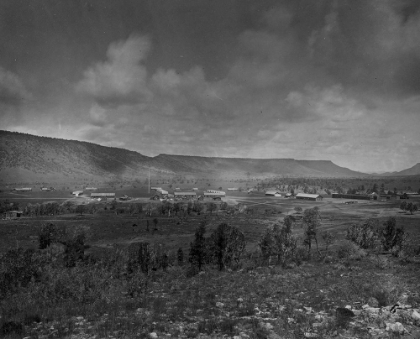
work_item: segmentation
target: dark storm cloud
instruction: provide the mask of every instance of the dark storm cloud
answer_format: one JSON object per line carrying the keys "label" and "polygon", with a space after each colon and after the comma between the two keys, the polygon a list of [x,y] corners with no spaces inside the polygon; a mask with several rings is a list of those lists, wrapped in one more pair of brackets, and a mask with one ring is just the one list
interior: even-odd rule
{"label": "dark storm cloud", "polygon": [[[360,168],[388,164],[387,156],[394,156],[393,166],[410,161],[412,148],[419,142],[417,134],[420,87],[420,45],[418,37],[420,30],[419,1],[363,0],[299,0],[265,1],[243,0],[224,1],[190,0],[122,1],[100,0],[77,1],[49,0],[32,2],[5,0],[0,6],[0,48],[0,67],[4,74],[0,81],[0,100],[20,107],[22,119],[17,122],[0,116],[0,122],[22,131],[38,129],[48,134],[57,133],[52,121],[59,126],[66,124],[66,136],[111,145],[123,145],[147,154],[165,153],[204,154],[232,156],[332,158],[349,167],[348,154],[359,158]],[[28,92],[32,93],[31,106],[20,100]],[[404,132],[405,139],[397,138],[395,131]]]}
{"label": "dark storm cloud", "polygon": [[30,96],[29,92],[25,88],[22,82],[19,77],[15,74],[0,67],[0,104],[16,106],[23,102],[24,100],[29,98]]}
{"label": "dark storm cloud", "polygon": [[332,78],[348,87],[358,88],[363,91],[367,90],[380,95],[389,95],[403,97],[418,92],[417,85],[412,76],[408,76],[410,70],[415,71],[419,67],[420,43],[416,35],[420,28],[418,11],[408,16],[403,14],[396,6],[397,1],[363,1],[341,2],[331,2],[332,5],[324,15],[324,25],[321,29],[313,30],[309,38],[314,65],[318,65]]}

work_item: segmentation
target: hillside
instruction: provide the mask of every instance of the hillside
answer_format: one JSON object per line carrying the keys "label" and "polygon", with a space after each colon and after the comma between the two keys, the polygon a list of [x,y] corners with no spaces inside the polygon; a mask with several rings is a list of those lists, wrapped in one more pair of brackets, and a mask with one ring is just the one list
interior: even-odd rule
{"label": "hillside", "polygon": [[412,166],[412,167],[401,171],[389,172],[382,174],[384,176],[405,176],[416,175],[420,175],[420,163],[415,164],[417,165]]}
{"label": "hillside", "polygon": [[155,157],[145,156],[137,152],[119,148],[101,146],[93,143],[36,136],[27,134],[5,131],[0,131],[0,177],[3,183],[55,181],[63,182],[83,179],[96,180],[133,180],[146,175],[150,167],[153,176],[158,174],[169,176],[177,174],[203,176],[240,178],[283,175],[288,176],[327,177],[352,177],[365,176],[365,174],[340,167],[329,161],[300,160],[290,159],[255,159],[233,158],[215,158],[195,156],[173,155],[162,154]]}
{"label": "hillside", "polygon": [[155,157],[156,160],[175,171],[180,170],[187,170],[196,173],[203,172],[204,169],[209,172],[222,172],[226,175],[233,174],[244,177],[248,176],[261,175],[267,176],[272,175],[300,176],[321,177],[351,177],[366,176],[366,174],[350,170],[336,165],[330,161],[318,160],[273,159],[257,159],[204,157],[179,155],[170,155],[162,154]]}
{"label": "hillside", "polygon": [[[155,167],[155,163],[152,158],[144,156],[139,153],[123,149],[102,146],[91,143],[69,140],[58,139],[4,131],[0,131],[0,175],[4,182],[19,181],[29,182],[37,180],[53,179],[58,181],[85,178],[96,179],[127,178],[132,179],[147,172],[148,166]],[[159,165],[159,170],[166,170]]]}

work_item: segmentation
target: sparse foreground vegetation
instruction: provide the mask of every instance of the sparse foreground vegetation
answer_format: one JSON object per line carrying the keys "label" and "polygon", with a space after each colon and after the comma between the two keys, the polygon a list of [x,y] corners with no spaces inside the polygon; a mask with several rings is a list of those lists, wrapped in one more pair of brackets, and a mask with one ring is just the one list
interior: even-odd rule
{"label": "sparse foreground vegetation", "polygon": [[86,251],[93,232],[89,227],[62,227],[47,222],[37,228],[36,249],[13,248],[4,253],[0,259],[1,334],[7,338],[220,338],[371,338],[419,337],[420,321],[419,243],[400,226],[393,216],[382,222],[375,218],[367,219],[348,227],[342,240],[337,234],[320,230],[323,220],[319,208],[308,208],[303,211],[302,224],[291,216],[270,223],[254,248],[246,250],[246,238],[240,229],[223,222],[211,229],[204,220],[197,225],[188,250],[180,248],[173,250],[162,244],[140,241],[121,248],[116,247],[93,253]]}

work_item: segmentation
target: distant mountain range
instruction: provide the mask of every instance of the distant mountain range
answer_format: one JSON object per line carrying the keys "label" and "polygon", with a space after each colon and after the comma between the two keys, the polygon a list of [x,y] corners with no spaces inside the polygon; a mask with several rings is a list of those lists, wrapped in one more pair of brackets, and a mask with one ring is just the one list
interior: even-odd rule
{"label": "distant mountain range", "polygon": [[420,175],[420,163],[418,163],[412,167],[401,171],[391,172],[386,172],[381,174],[381,176],[403,176]]}
{"label": "distant mountain range", "polygon": [[72,140],[65,140],[6,131],[0,131],[0,183],[35,182],[65,182],[85,179],[95,181],[144,179],[150,170],[153,176],[191,175],[197,177],[242,178],[253,177],[285,176],[302,177],[357,177],[368,176],[368,174],[354,171],[338,166],[327,160],[264,159],[224,158],[161,154],[154,157],[145,156],[137,152],[124,149],[102,146],[91,143]]}

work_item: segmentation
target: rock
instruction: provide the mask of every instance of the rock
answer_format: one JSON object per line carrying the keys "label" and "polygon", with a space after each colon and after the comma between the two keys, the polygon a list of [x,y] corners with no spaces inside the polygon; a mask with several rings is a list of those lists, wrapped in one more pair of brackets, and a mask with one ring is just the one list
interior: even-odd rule
{"label": "rock", "polygon": [[331,256],[326,256],[324,259],[324,263],[328,263],[326,264],[331,263],[333,262],[333,257]]}
{"label": "rock", "polygon": [[340,320],[348,319],[354,317],[355,315],[352,311],[346,308],[345,308],[340,307],[336,309],[336,318]]}
{"label": "rock", "polygon": [[369,327],[368,326],[368,330],[371,335],[375,336],[379,335],[383,333],[383,331],[377,328]]}
{"label": "rock", "polygon": [[158,337],[157,333],[156,332],[153,332],[149,333],[149,338],[152,339],[157,339]]}
{"label": "rock", "polygon": [[84,320],[84,317],[83,316],[80,316],[76,317],[76,320],[79,321],[79,322]]}
{"label": "rock", "polygon": [[408,298],[408,294],[404,293],[402,293],[398,300],[399,303],[404,304],[407,302]]}
{"label": "rock", "polygon": [[265,327],[267,330],[271,330],[275,327],[270,323],[265,323]]}
{"label": "rock", "polygon": [[396,333],[402,334],[407,331],[406,330],[402,324],[398,322],[394,323],[386,323],[386,331]]}
{"label": "rock", "polygon": [[420,320],[420,313],[415,310],[414,309],[411,315],[411,317],[415,320]]}
{"label": "rock", "polygon": [[378,314],[380,310],[380,308],[366,307],[368,308],[366,308],[363,310],[369,313],[371,313]]}
{"label": "rock", "polygon": [[238,298],[237,301],[238,303],[242,303],[244,301],[243,298]]}
{"label": "rock", "polygon": [[379,303],[377,299],[373,297],[371,297],[367,300],[369,301],[367,302],[370,307],[374,307],[375,308],[379,307]]}
{"label": "rock", "polygon": [[287,269],[293,269],[297,267],[296,263],[292,262],[291,263],[287,263],[285,267]]}
{"label": "rock", "polygon": [[305,332],[304,335],[306,338],[314,338],[318,337],[318,334],[309,332]]}
{"label": "rock", "polygon": [[311,307],[304,307],[306,306],[303,307],[307,313],[309,313],[313,312],[313,308]]}
{"label": "rock", "polygon": [[258,325],[260,325],[260,327],[265,329],[269,331],[273,329],[275,327],[270,323],[266,323],[262,322]]}
{"label": "rock", "polygon": [[240,336],[236,335],[232,337],[234,338],[232,339],[241,339],[243,338],[239,335]]}
{"label": "rock", "polygon": [[314,329],[319,328],[320,328],[324,325],[321,323],[313,323],[312,326]]}

